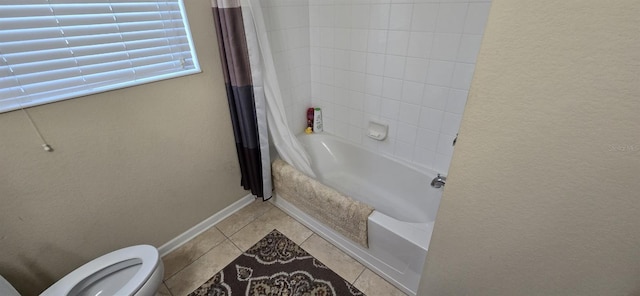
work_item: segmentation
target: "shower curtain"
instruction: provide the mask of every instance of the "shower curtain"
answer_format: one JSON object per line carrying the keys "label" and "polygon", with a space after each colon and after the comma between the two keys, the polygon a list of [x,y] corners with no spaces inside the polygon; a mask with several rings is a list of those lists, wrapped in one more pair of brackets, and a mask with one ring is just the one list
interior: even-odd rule
{"label": "shower curtain", "polygon": [[309,176],[315,177],[308,156],[289,128],[287,122],[281,95],[259,0],[211,0],[224,76],[239,162],[242,176],[241,185],[253,194],[266,200],[272,196],[271,165],[269,150],[269,132],[280,157],[287,162]]}

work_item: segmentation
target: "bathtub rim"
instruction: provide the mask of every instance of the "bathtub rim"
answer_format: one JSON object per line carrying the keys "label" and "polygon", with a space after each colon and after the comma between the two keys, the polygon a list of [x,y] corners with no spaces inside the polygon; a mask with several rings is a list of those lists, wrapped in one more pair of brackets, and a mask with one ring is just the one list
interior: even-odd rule
{"label": "bathtub rim", "polygon": [[[416,165],[408,161],[398,157],[394,157],[387,153],[376,151],[368,147],[358,143],[355,143],[336,135],[325,131],[319,133],[306,134],[302,133],[297,134],[296,137],[306,149],[305,143],[301,139],[308,136],[315,137],[328,137],[334,139],[347,145],[351,145],[386,159],[400,164],[425,175],[429,178],[429,182],[439,174],[443,176],[447,176],[447,172],[438,172],[432,168],[420,165]],[[311,167],[314,168],[313,163],[311,163]]]}

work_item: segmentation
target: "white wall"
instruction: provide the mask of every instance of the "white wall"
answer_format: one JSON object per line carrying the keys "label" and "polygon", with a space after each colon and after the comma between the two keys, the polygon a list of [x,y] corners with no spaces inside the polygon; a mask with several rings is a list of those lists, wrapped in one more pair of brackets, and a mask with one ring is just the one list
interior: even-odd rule
{"label": "white wall", "polygon": [[291,1],[272,0],[263,2],[263,12],[275,65],[289,126],[295,134],[302,132],[306,126],[306,109],[311,107],[310,52],[309,25],[309,15],[308,0],[297,0]]}
{"label": "white wall", "polygon": [[[490,1],[429,1],[351,0],[347,1],[311,0],[309,10],[310,27],[312,99],[313,104],[323,108],[325,130],[388,155],[402,159],[447,173],[453,149],[452,142],[458,130],[490,5]],[[366,135],[367,122],[372,119],[387,123],[390,127],[389,138],[382,142],[369,139]]]}
{"label": "white wall", "polygon": [[458,142],[449,177],[437,217],[419,295],[640,295],[640,69],[640,1],[565,0],[494,0]]}

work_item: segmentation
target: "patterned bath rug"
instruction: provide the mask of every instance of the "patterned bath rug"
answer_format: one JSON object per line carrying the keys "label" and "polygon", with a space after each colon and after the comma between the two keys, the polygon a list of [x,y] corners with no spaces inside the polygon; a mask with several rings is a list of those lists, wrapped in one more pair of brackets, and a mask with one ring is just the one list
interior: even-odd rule
{"label": "patterned bath rug", "polygon": [[238,295],[253,296],[345,296],[349,295],[360,296],[366,295],[331,270],[277,230],[273,231],[267,235],[189,295],[190,296],[234,296]]}

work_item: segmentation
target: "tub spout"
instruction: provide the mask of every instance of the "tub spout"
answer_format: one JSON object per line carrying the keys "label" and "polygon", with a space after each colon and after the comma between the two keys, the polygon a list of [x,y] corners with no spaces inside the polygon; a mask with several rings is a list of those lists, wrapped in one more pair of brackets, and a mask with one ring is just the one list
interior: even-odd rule
{"label": "tub spout", "polygon": [[439,174],[438,173],[437,177],[432,180],[431,185],[432,187],[436,188],[440,188],[444,186],[445,186],[446,181],[446,177],[442,176]]}

